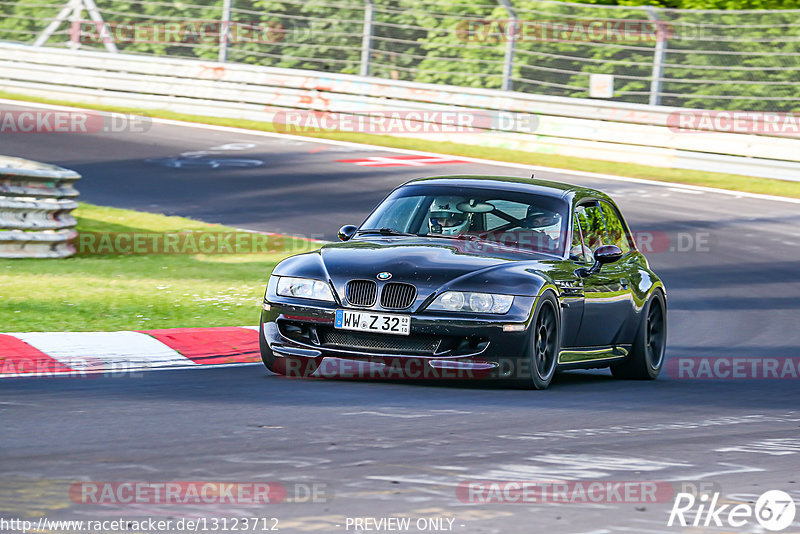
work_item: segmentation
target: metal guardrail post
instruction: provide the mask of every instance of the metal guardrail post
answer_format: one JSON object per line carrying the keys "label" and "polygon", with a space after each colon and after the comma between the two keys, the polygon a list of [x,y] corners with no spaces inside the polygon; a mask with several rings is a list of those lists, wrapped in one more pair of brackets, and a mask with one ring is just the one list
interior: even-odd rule
{"label": "metal guardrail post", "polygon": [[[69,17],[69,23],[71,30],[69,37],[68,47],[74,50],[80,48],[81,44],[81,39],[80,30],[84,5],[82,0],[76,0],[73,4],[73,9]],[[74,29],[78,29],[77,33]]]}
{"label": "metal guardrail post", "polygon": [[60,11],[57,15],[48,25],[37,38],[34,42],[32,46],[39,47],[45,44],[63,22],[69,18],[71,13],[74,13],[76,6],[82,6],[81,0],[69,0],[65,6]]}
{"label": "metal guardrail post", "polygon": [[99,28],[100,36],[107,51],[114,53],[118,53],[118,50],[114,42],[113,38],[104,21],[94,1],[95,0],[82,0],[90,17],[95,24]]}
{"label": "metal guardrail post", "polygon": [[63,258],[73,255],[75,251],[72,241],[77,235],[74,229],[77,220],[69,213],[79,206],[75,200],[78,195],[72,184],[81,177],[73,171],[56,166],[15,158],[0,156],[0,258]]}
{"label": "metal guardrail post", "polygon": [[365,8],[362,43],[360,69],[360,76],[370,76],[370,64],[371,46],[374,17],[374,4],[373,0],[364,0],[365,4]]}
{"label": "metal guardrail post", "polygon": [[[33,47],[40,47],[44,45],[55,32],[62,23],[68,20],[72,24],[73,32],[76,27],[80,32],[81,15],[83,10],[86,9],[90,17],[97,27],[99,34],[106,49],[112,53],[118,53],[118,50],[108,29],[94,1],[95,0],[69,0],[67,3],[57,15],[42,32],[33,43]],[[71,33],[69,47],[75,49],[80,48],[80,34]]]}
{"label": "metal guardrail post", "polygon": [[513,86],[513,66],[515,54],[517,35],[520,30],[517,14],[509,0],[499,0],[501,4],[508,14],[509,20],[506,29],[506,46],[504,54],[503,72],[501,89],[511,91]]}
{"label": "metal guardrail post", "polygon": [[221,20],[219,40],[219,49],[218,62],[226,62],[227,60],[229,39],[230,35],[230,26],[231,18],[232,0],[223,0]]}
{"label": "metal guardrail post", "polygon": [[667,32],[664,27],[665,26],[652,6],[644,7],[649,19],[656,25],[656,39],[653,62],[653,66],[649,99],[649,105],[660,105],[662,88],[663,67],[667,50]]}

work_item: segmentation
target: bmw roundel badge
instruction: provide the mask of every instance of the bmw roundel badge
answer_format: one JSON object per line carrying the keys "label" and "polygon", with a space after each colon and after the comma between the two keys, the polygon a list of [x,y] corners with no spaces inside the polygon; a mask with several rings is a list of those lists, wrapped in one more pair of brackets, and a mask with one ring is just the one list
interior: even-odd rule
{"label": "bmw roundel badge", "polygon": [[377,274],[377,279],[382,280],[389,280],[392,276],[393,275],[389,272],[381,272]]}

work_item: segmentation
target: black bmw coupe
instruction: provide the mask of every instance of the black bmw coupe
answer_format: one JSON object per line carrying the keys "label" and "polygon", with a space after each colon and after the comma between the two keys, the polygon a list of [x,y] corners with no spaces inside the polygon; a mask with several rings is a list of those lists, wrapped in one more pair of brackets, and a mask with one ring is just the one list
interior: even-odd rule
{"label": "black bmw coupe", "polygon": [[498,378],[541,390],[549,386],[557,369],[609,367],[616,378],[655,379],[664,361],[666,338],[666,295],[664,286],[637,248],[620,210],[608,196],[596,190],[530,178],[463,175],[416,179],[393,190],[360,226],[343,226],[339,232],[340,243],[323,245],[319,250],[287,258],[276,266],[268,282],[260,322],[261,356],[266,367],[277,374],[312,376],[326,360],[359,366],[371,376],[394,378]]}

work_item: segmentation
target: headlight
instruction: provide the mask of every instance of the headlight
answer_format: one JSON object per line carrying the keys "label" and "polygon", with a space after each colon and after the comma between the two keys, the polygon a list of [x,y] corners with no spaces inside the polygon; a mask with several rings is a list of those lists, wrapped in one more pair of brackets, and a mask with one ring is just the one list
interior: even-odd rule
{"label": "headlight", "polygon": [[280,276],[278,280],[276,291],[278,295],[290,297],[296,297],[334,302],[334,299],[328,284],[323,281],[303,278],[289,277]]}
{"label": "headlight", "polygon": [[427,309],[432,310],[456,311],[501,314],[508,312],[512,305],[514,297],[510,295],[500,295],[496,294],[447,291],[437,297],[434,301]]}

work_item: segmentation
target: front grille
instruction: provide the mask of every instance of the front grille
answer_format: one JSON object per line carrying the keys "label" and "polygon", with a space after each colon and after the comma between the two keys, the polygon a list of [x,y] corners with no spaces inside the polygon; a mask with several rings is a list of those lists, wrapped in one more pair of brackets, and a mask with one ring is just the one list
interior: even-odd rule
{"label": "front grille", "polygon": [[381,296],[381,306],[386,309],[405,309],[412,305],[416,297],[417,290],[413,285],[405,283],[391,282],[384,286]]}
{"label": "front grille", "polygon": [[319,335],[321,345],[325,347],[355,350],[369,352],[392,352],[400,354],[422,354],[433,355],[437,350],[441,342],[441,337],[430,335],[422,335],[402,336],[342,331],[324,327],[318,327],[317,331]]}
{"label": "front grille", "polygon": [[377,295],[377,286],[376,282],[369,280],[351,280],[347,285],[346,289],[347,299],[350,304],[357,306],[371,306],[375,303]]}

